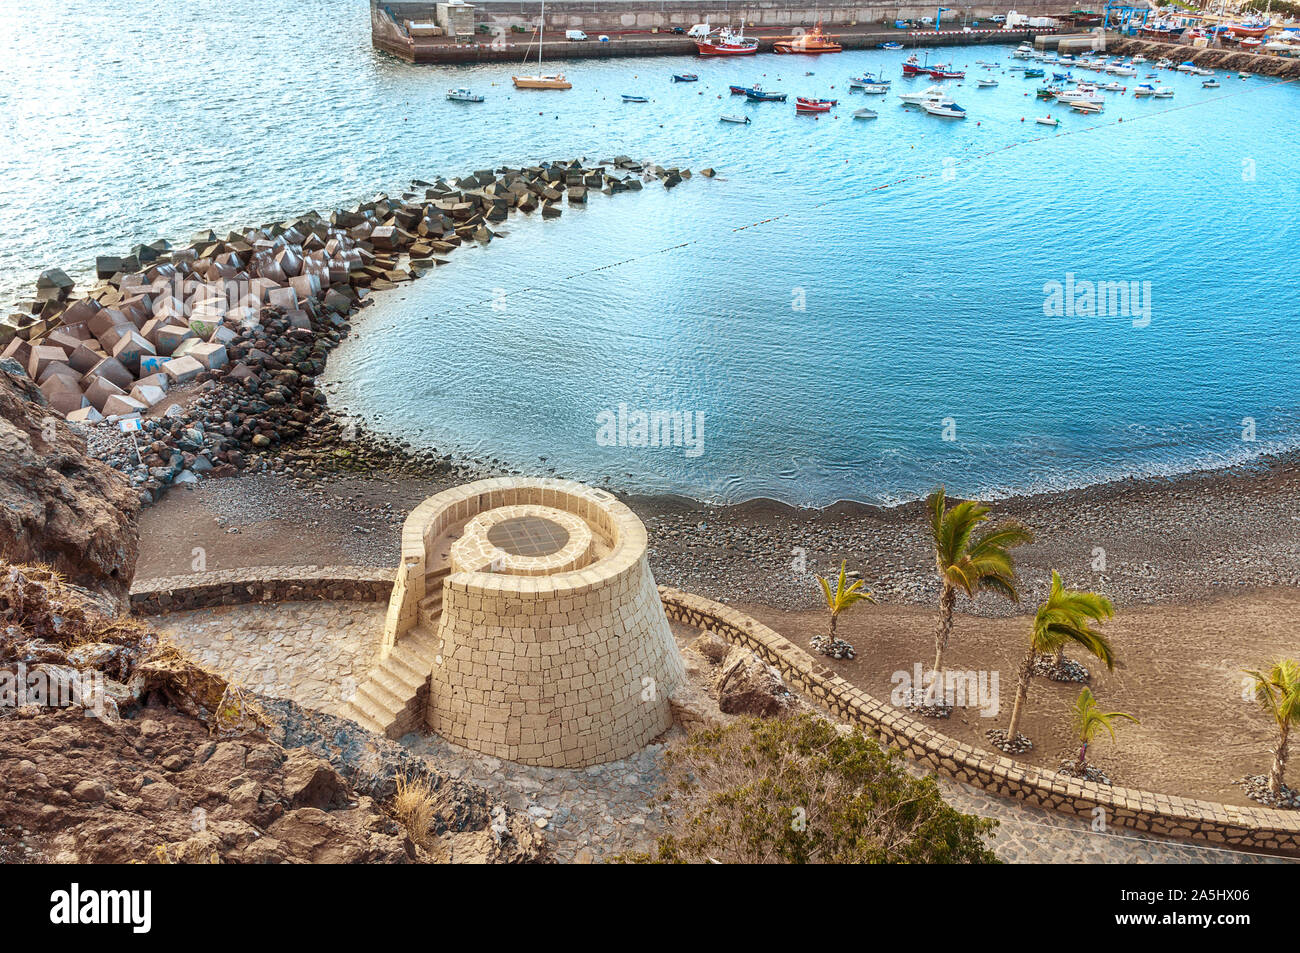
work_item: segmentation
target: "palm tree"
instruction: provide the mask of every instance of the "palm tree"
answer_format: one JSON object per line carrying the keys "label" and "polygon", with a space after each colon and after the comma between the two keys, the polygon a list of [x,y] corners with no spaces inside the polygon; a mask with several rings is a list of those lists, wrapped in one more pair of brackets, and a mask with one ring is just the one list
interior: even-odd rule
{"label": "palm tree", "polygon": [[1090,622],[1106,620],[1113,616],[1114,608],[1109,600],[1093,592],[1066,590],[1058,573],[1053,570],[1050,594],[1036,612],[1028,651],[1020,666],[1017,692],[1006,737],[1008,743],[1014,744],[1026,701],[1035,658],[1040,653],[1053,653],[1058,647],[1070,642],[1078,643],[1112,670],[1114,665],[1112,648],[1105,636],[1091,627]]}
{"label": "palm tree", "polygon": [[931,516],[931,530],[936,551],[937,570],[942,582],[939,619],[935,634],[934,678],[941,678],[945,652],[951,635],[954,608],[959,588],[973,599],[982,587],[1000,593],[1015,603],[1020,599],[1015,586],[1014,562],[1008,550],[1034,539],[1029,530],[1013,522],[996,525],[972,541],[972,536],[977,526],[988,519],[989,508],[974,501],[961,502],[948,509],[944,487],[940,486],[927,500]]}
{"label": "palm tree", "polygon": [[1279,732],[1279,740],[1274,752],[1274,758],[1269,777],[1269,791],[1275,798],[1282,795],[1283,777],[1288,756],[1289,734],[1291,727],[1300,724],[1300,664],[1293,660],[1283,659],[1274,663],[1267,673],[1252,670],[1246,672],[1254,681],[1254,693],[1262,708],[1273,717]]}
{"label": "palm tree", "polygon": [[1081,744],[1076,763],[1076,769],[1080,777],[1084,776],[1088,766],[1086,756],[1089,745],[1100,730],[1104,728],[1110,735],[1112,742],[1115,738],[1113,720],[1123,718],[1140,725],[1138,718],[1123,712],[1104,712],[1099,710],[1095,697],[1089,687],[1083,687],[1076,701],[1073,715],[1074,731]]}
{"label": "palm tree", "polygon": [[830,633],[827,648],[833,647],[836,641],[837,620],[840,614],[859,602],[865,601],[874,604],[876,600],[869,592],[862,588],[864,582],[860,579],[846,585],[846,560],[842,560],[838,578],[833,591],[831,583],[826,577],[817,576],[825,598],[826,605],[830,612]]}

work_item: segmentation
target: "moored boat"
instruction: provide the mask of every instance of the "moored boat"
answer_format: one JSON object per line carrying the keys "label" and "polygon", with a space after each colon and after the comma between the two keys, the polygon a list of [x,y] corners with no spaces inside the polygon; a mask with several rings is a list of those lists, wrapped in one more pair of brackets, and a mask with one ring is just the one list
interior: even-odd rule
{"label": "moored boat", "polygon": [[1053,117],[1049,116],[1047,117],[1042,117],[1036,118],[1035,123],[1054,127],[1059,125],[1059,120]]}
{"label": "moored boat", "polygon": [[992,79],[977,79],[977,86],[980,88],[992,88],[998,85],[997,81]]}
{"label": "moored boat", "polygon": [[938,80],[947,79],[961,79],[965,77],[965,72],[952,69],[950,64],[945,64],[940,66],[929,69],[928,72],[931,77]]}
{"label": "moored boat", "polygon": [[774,101],[781,102],[786,102],[788,93],[778,93],[765,91],[756,86],[746,92],[746,98],[751,101],[762,102]]}
{"label": "moored boat", "polygon": [[889,41],[878,44],[878,48],[884,50],[901,50],[904,48],[902,44],[895,41]]}
{"label": "moored boat", "polygon": [[[538,72],[540,74],[520,76],[512,76],[512,82],[516,89],[555,89],[564,90],[572,88],[572,84],[568,81],[563,73],[555,74],[546,74]],[[542,1],[539,27],[537,32],[538,40],[538,65],[540,70],[543,60],[543,51],[545,20],[545,0]],[[525,64],[528,59],[528,53],[526,49]]]}
{"label": "moored boat", "polygon": [[829,112],[833,104],[829,102],[810,101],[801,99],[797,99],[796,104],[796,113],[822,113]]}
{"label": "moored boat", "polygon": [[748,124],[751,122],[751,118],[747,116],[729,114],[720,115],[720,121],[724,122],[740,124]]}
{"label": "moored boat", "polygon": [[757,52],[758,41],[744,37],[743,30],[739,32],[733,31],[729,27],[721,29],[716,38],[706,37],[695,41],[699,56],[716,56],[749,55]]}
{"label": "moored boat", "polygon": [[747,87],[735,85],[731,85],[729,88],[732,95],[747,95],[752,89],[758,87]]}
{"label": "moored boat", "polygon": [[1155,90],[1154,97],[1156,98],[1160,98],[1164,99],[1173,97],[1174,93],[1174,89],[1167,87],[1161,87]]}
{"label": "moored boat", "polygon": [[775,54],[817,54],[838,52],[842,51],[842,46],[832,37],[824,34],[820,20],[812,30],[796,36],[778,39],[774,41],[772,49]]}
{"label": "moored boat", "polygon": [[1033,68],[1027,68],[1023,70],[1023,77],[1027,79],[1030,78],[1041,78],[1045,76],[1045,72],[1043,69]]}
{"label": "moored boat", "polygon": [[933,85],[918,93],[903,93],[898,95],[904,105],[920,105],[925,102],[933,100],[945,100],[949,98],[947,93],[941,86]]}
{"label": "moored boat", "polygon": [[622,101],[626,103],[648,103],[649,99],[645,96],[622,94]]}
{"label": "moored boat", "polygon": [[1213,79],[1209,79],[1202,82],[1202,88],[1219,88],[1221,84],[1217,80]]}
{"label": "moored boat", "polygon": [[674,82],[696,82],[699,78],[697,74],[689,73],[684,74],[673,74],[672,78]]}
{"label": "moored boat", "polygon": [[1148,83],[1143,83],[1135,87],[1134,92],[1134,97],[1146,97],[1153,96],[1156,90],[1152,84]]}
{"label": "moored boat", "polygon": [[484,95],[476,94],[466,88],[452,88],[447,91],[446,98],[453,101],[480,103],[485,101]]}
{"label": "moored boat", "polygon": [[940,117],[962,119],[966,118],[966,110],[950,100],[944,101],[929,100],[921,103],[921,107],[929,114]]}
{"label": "moored boat", "polygon": [[1077,112],[1086,113],[1100,113],[1103,109],[1103,104],[1098,102],[1082,100],[1071,102],[1070,105],[1071,109]]}
{"label": "moored boat", "polygon": [[853,111],[853,118],[858,119],[872,119],[877,118],[878,114],[876,111],[868,108],[861,108]]}

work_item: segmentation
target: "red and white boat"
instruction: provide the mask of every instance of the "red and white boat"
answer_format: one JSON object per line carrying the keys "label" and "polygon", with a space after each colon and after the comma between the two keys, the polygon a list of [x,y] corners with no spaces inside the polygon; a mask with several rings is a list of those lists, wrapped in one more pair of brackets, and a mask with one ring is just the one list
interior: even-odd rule
{"label": "red and white boat", "polygon": [[734,32],[729,27],[720,30],[716,39],[711,36],[695,40],[699,56],[723,56],[756,54],[758,46],[758,41],[749,39],[743,36],[743,32]]}
{"label": "red and white boat", "polygon": [[948,64],[933,67],[928,70],[931,77],[937,80],[948,79],[961,79],[965,77],[965,72],[950,69]]}
{"label": "red and white boat", "polygon": [[837,100],[824,100],[799,97],[796,100],[796,112],[805,113],[822,113],[827,112],[837,104]]}
{"label": "red and white boat", "polygon": [[1270,25],[1268,21],[1255,21],[1246,23],[1231,23],[1226,26],[1227,31],[1237,37],[1250,37],[1254,38],[1263,37],[1269,29]]}
{"label": "red and white boat", "polygon": [[929,75],[929,68],[920,63],[916,54],[912,54],[903,64],[902,66],[903,76]]}

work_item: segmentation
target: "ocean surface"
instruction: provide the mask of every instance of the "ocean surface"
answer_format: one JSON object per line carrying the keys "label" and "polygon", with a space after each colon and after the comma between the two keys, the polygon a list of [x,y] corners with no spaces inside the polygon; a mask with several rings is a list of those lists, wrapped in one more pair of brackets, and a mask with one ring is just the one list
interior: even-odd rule
{"label": "ocean surface", "polygon": [[[730,501],[763,496],[811,506],[846,499],[888,503],[918,497],[942,480],[956,493],[995,496],[1232,465],[1300,446],[1300,335],[1294,282],[1300,141],[1300,88],[1220,73],[1221,89],[1201,89],[1201,79],[1163,70],[1155,83],[1176,89],[1169,101],[1112,93],[1099,117],[1038,103],[1004,47],[949,48],[933,54],[970,70],[967,82],[946,84],[970,118],[948,121],[846,89],[850,75],[882,69],[900,92],[929,84],[900,78],[903,53],[882,51],[700,62],[679,58],[567,62],[571,92],[513,91],[510,65],[455,68],[408,65],[370,49],[367,6],[359,0],[275,0],[157,5],[139,0],[3,0],[0,24],[0,301],[20,300],[43,268],[58,266],[89,282],[94,257],[163,236],[173,240],[346,205],[419,179],[563,157],[630,156],[720,173],[568,207],[558,221],[512,216],[502,240],[454,254],[452,265],[376,301],[329,363],[330,403],[410,442],[637,490]],[[749,104],[728,95],[727,84],[756,82],[792,94],[841,98],[830,117],[796,117],[792,104]],[[690,424],[689,445],[636,447],[636,413],[664,412]],[[1085,282],[1125,283],[1130,309],[1088,305]],[[479,106],[446,101],[449,86],[469,85],[489,98]],[[749,126],[719,123],[721,113],[751,114]],[[697,71],[699,84],[672,84],[671,72]],[[977,90],[973,79],[989,72],[1001,85]],[[878,120],[850,119],[859,106],[876,108]],[[620,93],[649,95],[650,104],[622,104]],[[1062,120],[1055,130],[1032,121],[1050,112]]]}

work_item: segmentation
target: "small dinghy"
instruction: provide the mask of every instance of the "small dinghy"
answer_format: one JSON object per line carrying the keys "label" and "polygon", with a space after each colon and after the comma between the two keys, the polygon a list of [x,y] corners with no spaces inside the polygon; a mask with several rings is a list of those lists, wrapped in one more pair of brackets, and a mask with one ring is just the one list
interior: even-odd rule
{"label": "small dinghy", "polygon": [[1217,80],[1212,79],[1202,82],[1202,88],[1219,88],[1221,84]]}
{"label": "small dinghy", "polygon": [[786,102],[788,94],[764,91],[758,86],[746,91],[745,95],[749,101],[762,102]]}
{"label": "small dinghy", "polygon": [[1167,87],[1159,87],[1154,94],[1154,98],[1159,98],[1163,99],[1172,98],[1174,94],[1174,89]]}
{"label": "small dinghy", "polygon": [[699,78],[697,74],[684,73],[686,74],[673,74],[672,78],[674,82],[697,82]]}
{"label": "small dinghy", "polygon": [[747,116],[726,114],[720,117],[720,121],[729,123],[744,124],[748,124],[751,122],[751,118]]}
{"label": "small dinghy", "polygon": [[485,101],[485,96],[477,94],[466,88],[453,88],[448,90],[446,97],[448,100],[464,102],[480,103]]}
{"label": "small dinghy", "polygon": [[853,118],[858,119],[873,119],[878,117],[878,113],[870,108],[863,108],[853,111]]}
{"label": "small dinghy", "polygon": [[990,88],[998,86],[998,81],[991,79],[977,79],[977,86],[980,88]]}
{"label": "small dinghy", "polygon": [[650,101],[647,97],[636,95],[622,94],[622,101],[626,103],[647,103]]}
{"label": "small dinghy", "polygon": [[1048,116],[1046,117],[1042,117],[1036,118],[1035,122],[1044,125],[1054,127],[1059,125],[1059,120],[1054,117]]}

